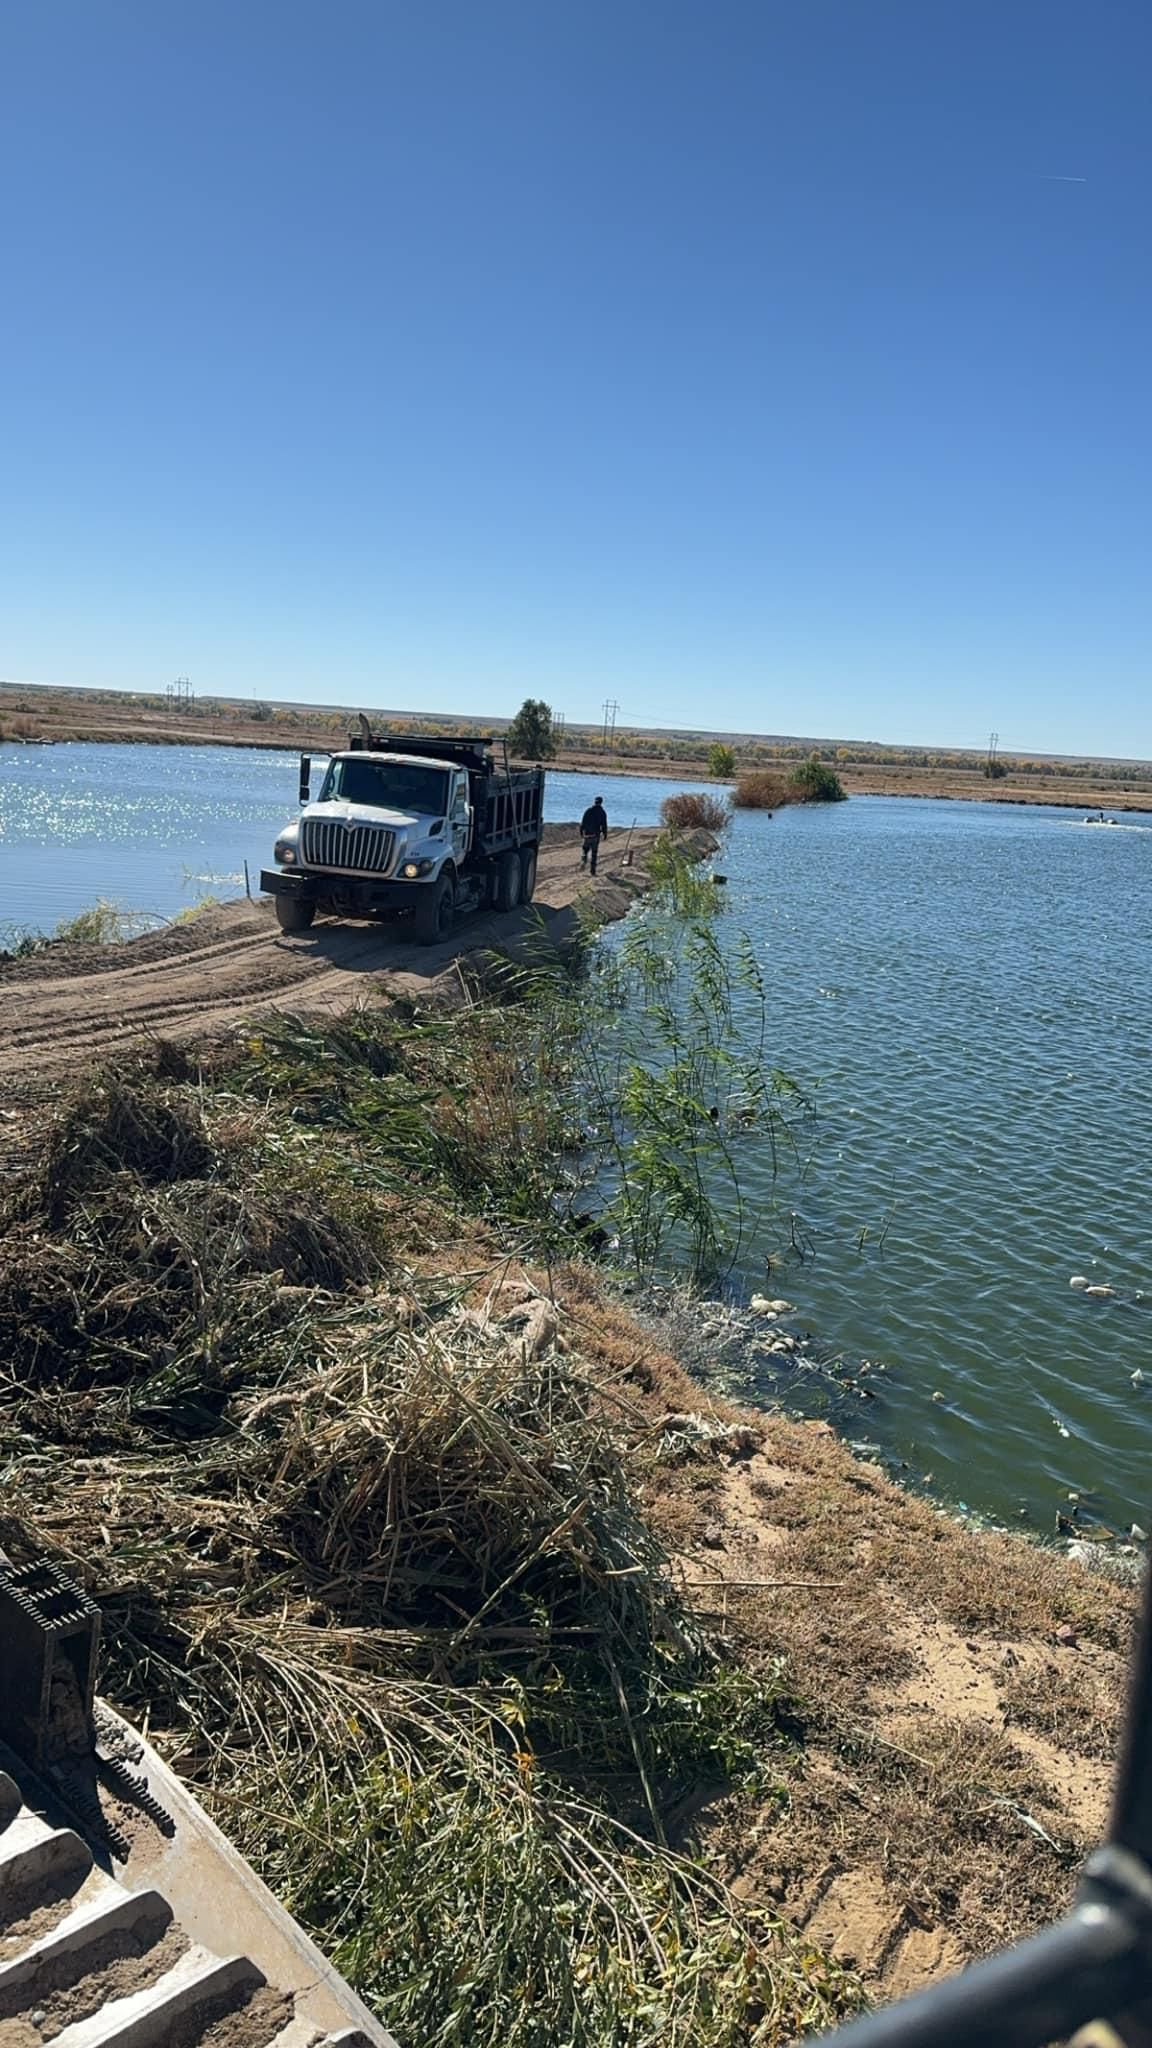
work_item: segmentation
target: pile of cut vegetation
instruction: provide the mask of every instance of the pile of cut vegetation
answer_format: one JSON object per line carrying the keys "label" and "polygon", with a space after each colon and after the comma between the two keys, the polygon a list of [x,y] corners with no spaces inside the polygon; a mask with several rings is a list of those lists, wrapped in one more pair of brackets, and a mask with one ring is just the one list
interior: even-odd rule
{"label": "pile of cut vegetation", "polygon": [[540,1285],[507,1259],[497,1272],[482,1218],[517,1215],[522,1241],[550,1242],[555,1210],[522,1169],[534,1132],[506,1115],[513,1091],[494,1018],[310,1026],[282,1019],[195,1074],[165,1051],[132,1069],[87,1077],[57,1112],[37,1167],[8,1190],[0,1214],[0,1423],[5,1465],[0,1544],[18,1562],[47,1547],[81,1577],[105,1610],[105,1692],[193,1779],[234,1838],[403,2041],[513,2044],[773,2043],[830,2020],[856,2000],[852,1981],[774,1917],[737,1901],[712,1869],[670,1847],[671,1821],[700,1784],[755,1778],[765,1796],[784,1774],[775,1680],[731,1672],[676,1595],[665,1555],[639,1505],[652,1445],[645,1420],[587,1370]]}

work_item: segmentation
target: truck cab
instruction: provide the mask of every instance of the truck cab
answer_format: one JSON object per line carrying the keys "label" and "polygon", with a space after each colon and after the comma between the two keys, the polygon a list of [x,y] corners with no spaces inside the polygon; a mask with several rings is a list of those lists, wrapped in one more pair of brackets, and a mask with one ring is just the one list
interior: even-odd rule
{"label": "truck cab", "polygon": [[428,944],[446,936],[459,911],[489,906],[508,911],[532,898],[542,820],[543,770],[497,772],[486,740],[461,737],[397,739],[373,735],[365,725],[348,748],[330,757],[316,801],[310,800],[311,760],[301,758],[300,815],[281,832],[274,847],[275,869],[262,872],[261,887],[273,897],[281,929],[299,933],[311,925],[318,910],[409,921],[417,940]]}

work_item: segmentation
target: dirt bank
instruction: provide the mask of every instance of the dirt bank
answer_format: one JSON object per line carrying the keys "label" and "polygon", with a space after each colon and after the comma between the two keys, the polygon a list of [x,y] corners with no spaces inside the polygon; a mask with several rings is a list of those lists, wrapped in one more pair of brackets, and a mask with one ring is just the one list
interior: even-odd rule
{"label": "dirt bank", "polygon": [[610,840],[594,882],[581,868],[576,826],[546,826],[534,904],[516,915],[463,918],[450,938],[436,947],[417,947],[397,928],[366,922],[321,920],[305,935],[282,934],[269,901],[237,901],[120,945],[60,946],[0,966],[0,1077],[6,1087],[64,1074],[148,1035],[177,1039],[212,1036],[270,1007],[336,1013],[387,992],[426,995],[476,952],[565,943],[586,911],[605,922],[623,916],[647,885],[646,856],[659,834],[651,828],[634,832],[626,855],[624,835]]}
{"label": "dirt bank", "polygon": [[[236,905],[232,938],[188,928],[81,959],[14,963],[0,981],[7,1099],[23,1046],[58,1105],[0,1208],[0,1442],[7,1460],[0,1543],[21,1556],[42,1543],[68,1561],[105,1605],[110,1692],[212,1796],[218,1813],[403,2040],[429,2038],[477,2002],[455,2038],[497,2042],[547,1980],[533,1945],[541,1930],[589,1924],[554,1912],[558,1878],[547,1864],[524,1912],[523,1840],[552,1843],[570,1795],[696,1855],[726,1880],[720,1934],[658,1966],[651,2042],[673,2038],[777,2046],[854,1996],[848,1969],[883,1996],[909,1989],[1034,1928],[1061,1910],[1104,1819],[1135,1596],[1057,1555],[956,1524],[851,1455],[826,1425],[744,1410],[708,1393],[612,1291],[555,1233],[554,1183],[528,1172],[540,1148],[505,1012],[486,1006],[421,1016],[357,998],[433,985],[461,956],[461,943],[412,964],[388,935],[349,927],[350,963],[280,935],[260,910]],[[504,1750],[485,1734],[483,1856],[469,1866],[468,1810],[445,1812],[477,1701],[496,1714]],[[688,1981],[722,1986],[753,1965],[729,2032],[709,2034],[681,2002]],[[624,1928],[667,1924],[657,1871],[628,1864]],[[557,839],[547,930],[564,929],[582,890],[571,845]],[[613,1982],[600,1954],[571,1956],[572,2008]],[[602,915],[619,915],[644,878],[606,866],[596,895]],[[286,1017],[228,1041],[228,1027],[262,1006],[319,1012],[305,1030]],[[184,986],[167,1011],[147,1012],[148,988],[171,972]],[[555,2007],[530,2042],[575,2037],[569,2008]],[[277,990],[243,975],[268,954],[290,978]],[[218,1044],[173,1058],[172,1027],[190,1043],[211,1024]],[[603,2048],[626,2036],[611,2014],[581,2036]],[[121,1076],[89,1073],[88,1047],[121,1060]],[[53,1013],[74,990],[71,1037],[53,1036]],[[431,1737],[451,1721],[450,1767]],[[495,1954],[502,1974],[489,1994],[481,1965]],[[423,1721],[406,1737],[414,1684]]]}

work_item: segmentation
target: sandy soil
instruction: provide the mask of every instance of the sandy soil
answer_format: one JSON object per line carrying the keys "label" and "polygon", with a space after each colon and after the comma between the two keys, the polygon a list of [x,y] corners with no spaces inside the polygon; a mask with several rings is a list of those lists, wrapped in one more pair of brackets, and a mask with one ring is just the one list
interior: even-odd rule
{"label": "sandy soil", "polygon": [[[873,1998],[900,1997],[1046,1924],[1070,1904],[1081,1860],[1105,1832],[1136,1603],[1134,1592],[1017,1536],[974,1531],[899,1489],[878,1467],[857,1459],[826,1424],[740,1408],[709,1395],[580,1267],[553,1277],[562,1331],[608,1385],[624,1391],[650,1446],[648,1514],[669,1549],[674,1577],[732,1663],[767,1676],[781,1670],[794,1707],[789,1740],[779,1759],[784,1796],[704,1795],[685,1817],[687,1838],[706,1844],[740,1894],[780,1914],[861,1976]],[[683,1442],[685,1414],[729,1427],[681,1455],[667,1451],[669,1426]]]}
{"label": "sandy soil", "polygon": [[486,949],[523,950],[543,936],[563,945],[584,905],[605,921],[623,916],[648,883],[645,856],[658,835],[653,829],[635,831],[626,856],[624,836],[609,841],[595,883],[580,868],[576,826],[546,827],[534,904],[510,917],[490,915],[462,919],[450,939],[435,947],[416,946],[401,928],[369,922],[322,920],[302,936],[281,933],[269,901],[237,901],[122,945],[57,946],[0,967],[0,1088],[68,1073],[143,1036],[200,1040],[271,1007],[337,1012],[385,993],[425,994],[457,973],[458,962]]}

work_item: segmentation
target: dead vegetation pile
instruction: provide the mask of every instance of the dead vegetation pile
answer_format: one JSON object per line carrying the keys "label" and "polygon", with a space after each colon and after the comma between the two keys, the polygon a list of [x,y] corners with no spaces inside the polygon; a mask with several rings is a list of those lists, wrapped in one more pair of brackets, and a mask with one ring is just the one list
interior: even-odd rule
{"label": "dead vegetation pile", "polygon": [[[436,1164],[415,1139],[416,1080],[398,1076],[399,1119],[384,1119],[369,1069],[391,1059],[292,1062],[288,1025],[214,1078],[177,1081],[139,1070],[89,1080],[61,1107],[38,1166],[9,1191],[0,1225],[2,1548],[19,1562],[46,1547],[82,1578],[105,1610],[105,1690],[199,1785],[227,1827],[402,2038],[551,2048],[557,2039],[606,2044],[776,2042],[854,2002],[852,1982],[759,1908],[738,1905],[715,1872],[669,1847],[675,1816],[700,1780],[778,1782],[785,1768],[774,1674],[752,1682],[727,1666],[674,1589],[665,1554],[639,1505],[639,1471],[650,1450],[649,1420],[594,1379],[534,1282],[477,1281],[441,1244],[431,1273],[419,1178]],[[466,1171],[481,1207],[501,1182],[485,1150],[482,1091]],[[332,1157],[334,1119],[354,1138]],[[436,1110],[431,1067],[420,1108]]]}
{"label": "dead vegetation pile", "polygon": [[851,1967],[892,1991],[1020,1935],[1061,1910],[1100,1817],[1132,1598],[1028,1546],[964,1531],[851,1457],[825,1427],[737,1414],[704,1397],[581,1264],[554,1263],[573,1240],[555,1209],[549,1098],[524,1086],[524,1034],[484,1007],[452,1016],[268,1022],[201,1075],[161,1050],[146,1068],[90,1079],[60,1109],[33,1168],[8,1189],[0,1222],[0,1448],[5,1456],[0,1545],[19,1559],[46,1545],[84,1579],[106,1611],[106,1691],[202,1789],[226,1827],[402,2039],[488,2044],[770,2044],[827,2021],[857,1996]]}
{"label": "dead vegetation pile", "polygon": [[0,1347],[15,1408],[36,1426],[47,1418],[71,1442],[113,1441],[133,1418],[188,1434],[214,1427],[230,1387],[241,1382],[252,1359],[290,1331],[293,1288],[341,1288],[382,1271],[381,1251],[351,1217],[322,1204],[323,1178],[292,1157],[268,1161],[259,1152],[260,1120],[251,1118],[243,1145],[231,1144],[226,1126],[213,1141],[195,1093],[154,1079],[111,1075],[83,1083],[51,1125],[41,1163],[10,1190],[0,1205]]}

